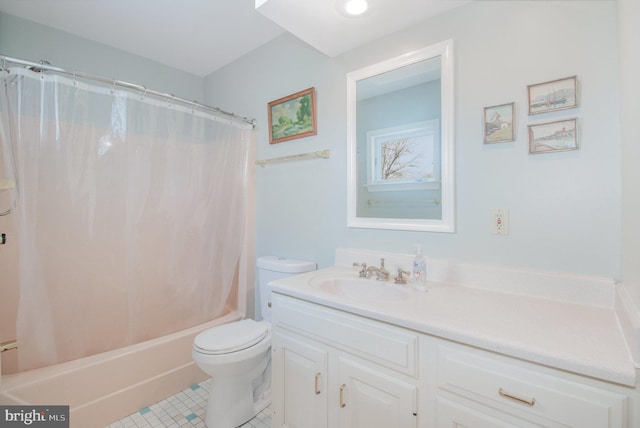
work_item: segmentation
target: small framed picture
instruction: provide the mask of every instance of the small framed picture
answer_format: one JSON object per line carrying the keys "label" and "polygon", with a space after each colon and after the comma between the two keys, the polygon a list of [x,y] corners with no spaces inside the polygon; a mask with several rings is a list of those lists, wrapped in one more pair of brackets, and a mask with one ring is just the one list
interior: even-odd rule
{"label": "small framed picture", "polygon": [[532,125],[528,125],[529,143],[529,154],[535,154],[574,150],[578,149],[578,139],[577,118],[569,119]]}
{"label": "small framed picture", "polygon": [[514,141],[514,102],[511,103],[488,107],[484,107],[484,143],[488,144]]}
{"label": "small framed picture", "polygon": [[528,85],[528,93],[529,115],[537,114],[560,110],[569,109],[577,107],[577,75],[543,83]]}
{"label": "small framed picture", "polygon": [[317,134],[316,119],[315,92],[315,88],[310,88],[276,100],[268,103],[269,140],[270,144],[278,143],[294,139],[315,135]]}

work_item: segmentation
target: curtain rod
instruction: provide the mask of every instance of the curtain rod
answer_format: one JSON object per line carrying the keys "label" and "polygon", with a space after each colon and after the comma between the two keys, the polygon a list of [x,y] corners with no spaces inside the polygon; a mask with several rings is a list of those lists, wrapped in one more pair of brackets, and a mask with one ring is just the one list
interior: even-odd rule
{"label": "curtain rod", "polygon": [[164,93],[150,89],[144,86],[114,79],[110,79],[81,72],[73,72],[57,67],[51,65],[46,61],[42,60],[38,63],[6,56],[0,54],[0,71],[6,67],[5,63],[10,63],[22,65],[34,71],[41,72],[45,70],[79,78],[91,80],[139,91],[143,93],[167,99],[184,104],[215,114],[224,116],[231,119],[243,122],[255,127],[256,123],[256,119],[251,119],[228,112],[216,107],[212,107],[198,102],[194,100],[193,101],[178,97],[172,94]]}

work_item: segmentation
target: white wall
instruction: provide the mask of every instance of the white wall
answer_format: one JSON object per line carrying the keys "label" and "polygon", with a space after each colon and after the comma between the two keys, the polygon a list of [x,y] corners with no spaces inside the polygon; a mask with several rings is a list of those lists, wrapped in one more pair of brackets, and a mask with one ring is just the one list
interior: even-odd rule
{"label": "white wall", "polygon": [[640,182],[640,129],[637,124],[640,116],[640,106],[638,99],[640,92],[640,58],[638,54],[640,50],[640,3],[636,0],[618,0],[618,7],[621,68],[621,115],[622,131],[621,135],[622,151],[622,280],[634,299],[636,307],[640,308],[640,193],[638,186]]}
{"label": "white wall", "polygon": [[[258,118],[257,158],[268,158],[330,148],[330,160],[309,160],[271,165],[257,170],[257,210],[256,255],[272,254],[315,260],[322,266],[332,265],[334,247],[351,247],[409,253],[413,243],[422,243],[427,255],[514,266],[557,270],[618,278],[620,274],[620,145],[616,3],[611,1],[529,2],[484,1],[471,4],[333,59],[328,58],[291,36],[285,35],[205,78],[205,101]],[[450,38],[455,40],[456,56],[457,234],[446,234],[346,228],[346,72]],[[267,102],[312,86],[317,89],[318,135],[273,145],[268,145]],[[528,156],[526,125],[533,122],[579,116],[582,136],[579,151]],[[527,117],[527,85],[578,74],[581,89],[580,106],[574,110],[548,114],[543,117]],[[483,146],[482,107],[516,101],[516,142]],[[489,209],[509,208],[511,220],[511,235],[503,237],[489,235]]]}

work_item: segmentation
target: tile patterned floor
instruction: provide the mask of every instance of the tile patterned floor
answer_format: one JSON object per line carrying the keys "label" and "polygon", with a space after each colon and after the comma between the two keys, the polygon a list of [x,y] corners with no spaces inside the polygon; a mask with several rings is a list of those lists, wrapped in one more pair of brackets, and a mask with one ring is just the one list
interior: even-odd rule
{"label": "tile patterned floor", "polygon": [[[173,396],[152,405],[109,425],[104,428],[181,428],[185,427],[202,428],[206,427],[204,423],[207,403],[210,379],[184,390]],[[240,427],[244,428],[271,428],[271,408],[267,407],[253,419]]]}

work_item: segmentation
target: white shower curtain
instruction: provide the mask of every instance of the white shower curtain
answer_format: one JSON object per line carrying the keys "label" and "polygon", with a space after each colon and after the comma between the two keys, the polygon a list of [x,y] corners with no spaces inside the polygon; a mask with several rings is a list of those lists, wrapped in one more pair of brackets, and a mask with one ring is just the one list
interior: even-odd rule
{"label": "white shower curtain", "polygon": [[1,73],[3,81],[0,90],[0,139],[4,140],[5,158],[13,160],[17,189],[17,208],[13,211],[19,226],[20,294],[17,325],[20,371],[102,352],[168,334],[215,318],[223,313],[242,250],[245,216],[248,151],[254,137],[251,127],[130,92],[96,86],[57,75],[16,68]]}

